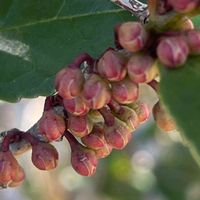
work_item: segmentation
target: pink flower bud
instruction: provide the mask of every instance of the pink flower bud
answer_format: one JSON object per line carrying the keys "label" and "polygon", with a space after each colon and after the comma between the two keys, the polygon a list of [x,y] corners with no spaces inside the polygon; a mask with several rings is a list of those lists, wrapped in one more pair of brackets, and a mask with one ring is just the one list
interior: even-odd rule
{"label": "pink flower bud", "polygon": [[39,123],[39,129],[42,134],[46,136],[46,138],[50,141],[54,141],[60,139],[64,132],[66,128],[65,122],[63,118],[59,115],[58,115],[52,110],[51,110],[44,112],[44,113]]}
{"label": "pink flower bud", "polygon": [[56,75],[55,84],[56,90],[57,90],[59,95],[64,99],[71,99],[79,95],[81,92],[84,81],[84,77],[80,69],[78,68],[69,67],[62,70]]}
{"label": "pink flower bud", "polygon": [[67,99],[63,100],[63,104],[65,109],[70,113],[74,115],[79,116],[85,115],[89,112],[89,108],[86,103],[82,98],[81,96],[78,96],[72,99]]}
{"label": "pink flower bud", "polygon": [[183,38],[184,37],[169,37],[161,40],[157,48],[157,54],[161,62],[168,67],[179,67],[179,66],[184,64],[186,61],[189,51],[189,49],[186,43]]}
{"label": "pink flower bud", "polygon": [[166,109],[163,106],[162,107],[158,101],[154,106],[153,109],[153,115],[156,122],[156,123],[160,129],[166,132],[168,132],[172,131],[176,129],[176,127],[175,123],[172,118],[168,113]]}
{"label": "pink flower bud", "polygon": [[91,120],[88,116],[88,115],[81,116],[77,116],[69,115],[68,122],[68,128],[71,133],[75,136],[79,137],[83,137],[87,135],[92,131],[93,125],[93,124]]}
{"label": "pink flower bud", "polygon": [[186,34],[186,37],[185,38],[187,43],[189,47],[189,50],[191,54],[199,54],[200,52],[200,31],[198,30],[190,30],[192,31],[188,31]]}
{"label": "pink flower bud", "polygon": [[126,106],[121,106],[119,111],[116,114],[115,112],[115,116],[121,120],[122,121],[126,123],[127,125],[131,130],[132,131],[136,130],[136,129],[139,125],[139,119],[137,113],[132,109]]}
{"label": "pink flower bud", "polygon": [[138,84],[133,82],[128,78],[125,79],[121,81],[112,83],[112,98],[118,102],[119,103],[124,104],[128,104],[134,102],[138,98],[139,92]]}
{"label": "pink flower bud", "polygon": [[125,64],[126,62],[124,58],[118,53],[113,50],[109,50],[104,53],[104,54],[100,59],[98,62],[97,67],[98,72],[100,75],[101,76],[109,80],[110,81],[119,81],[123,79],[126,75],[126,71]]}
{"label": "pink flower bud", "polygon": [[172,6],[174,10],[180,13],[186,13],[190,12],[196,8],[199,2],[198,0],[168,0],[170,5]]}
{"label": "pink flower bud", "polygon": [[107,157],[109,154],[110,156],[110,152],[111,153],[113,148],[112,147],[112,146],[106,143],[105,143],[103,147],[97,150],[95,150],[96,154],[96,157],[99,159]]}
{"label": "pink flower bud", "polygon": [[17,161],[14,157],[10,151],[6,151],[8,152],[0,152],[0,185],[5,186],[13,187],[18,185],[22,183],[25,177],[24,171],[23,170],[20,166]]}
{"label": "pink flower bud", "polygon": [[136,111],[138,118],[140,123],[143,123],[149,119],[150,115],[150,110],[147,104],[138,102],[134,103],[129,105],[129,106]]}
{"label": "pink flower bud", "polygon": [[153,58],[147,55],[143,55],[135,54],[137,55],[133,55],[128,62],[127,66],[129,78],[134,82],[139,83],[147,83],[151,81],[158,75],[158,71],[157,66]]}
{"label": "pink flower bud", "polygon": [[118,36],[119,42],[123,48],[124,48],[131,52],[136,52],[142,50],[146,44],[148,39],[148,34],[142,25],[138,22],[128,22],[121,24],[121,25],[118,30]]}
{"label": "pink flower bud", "polygon": [[72,166],[76,172],[83,176],[91,176],[96,172],[97,162],[97,158],[95,153],[96,152],[83,146],[79,144],[80,145],[76,145],[75,148],[72,148],[71,157],[71,162]]}
{"label": "pink flower bud", "polygon": [[50,170],[56,168],[58,160],[58,153],[55,147],[52,145],[48,143],[47,143],[40,142],[32,146],[32,162],[35,166],[36,167],[41,170]]}
{"label": "pink flower bud", "polygon": [[90,134],[81,138],[82,143],[86,146],[90,148],[95,150],[100,149],[104,146],[106,142],[104,136],[104,130],[102,126],[101,125],[95,124]]}
{"label": "pink flower bud", "polygon": [[110,101],[111,97],[110,91],[108,83],[97,75],[96,74],[92,74],[86,82],[85,82],[83,91],[82,96],[83,98],[89,106],[90,108],[95,109],[99,109],[106,105],[109,101]]}
{"label": "pink flower bud", "polygon": [[116,118],[115,117],[115,121],[114,125],[110,126],[105,125],[104,129],[105,133],[105,138],[108,144],[112,146],[113,148],[118,149],[123,149],[127,144],[130,140],[132,136],[131,131],[131,130],[125,123],[120,120]]}

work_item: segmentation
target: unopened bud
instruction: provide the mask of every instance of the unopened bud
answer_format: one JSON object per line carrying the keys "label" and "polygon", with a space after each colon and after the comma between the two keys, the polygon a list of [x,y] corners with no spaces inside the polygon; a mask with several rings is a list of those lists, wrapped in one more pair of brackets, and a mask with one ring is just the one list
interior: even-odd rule
{"label": "unopened bud", "polygon": [[191,54],[199,54],[200,52],[200,31],[198,30],[191,30],[186,33],[186,37],[185,38],[187,43],[189,47],[189,50]]}
{"label": "unopened bud", "polygon": [[58,153],[55,147],[52,145],[48,143],[39,142],[39,143],[32,145],[32,162],[35,166],[36,167],[41,170],[50,170],[56,168],[58,160]]}
{"label": "unopened bud", "polygon": [[72,99],[64,99],[63,102],[64,107],[67,111],[68,112],[74,115],[79,116],[86,115],[88,113],[89,109],[89,108],[86,103],[82,98],[81,96],[78,96]]}
{"label": "unopened bud", "polygon": [[133,81],[137,83],[147,83],[153,80],[158,74],[158,69],[156,64],[153,58],[147,55],[142,55],[136,54],[131,57],[127,65],[129,78]]}
{"label": "unopened bud", "polygon": [[84,78],[82,73],[80,69],[78,68],[69,67],[62,70],[56,75],[55,84],[56,90],[57,90],[59,95],[64,99],[71,99],[79,95],[81,92],[84,81]]}
{"label": "unopened bud", "polygon": [[77,144],[75,148],[72,148],[71,155],[71,162],[72,166],[76,172],[83,176],[91,176],[96,172],[97,162],[97,158],[94,150],[87,148],[79,144],[78,146]]}
{"label": "unopened bud", "polygon": [[136,130],[136,129],[139,125],[139,119],[137,113],[132,109],[126,106],[121,106],[119,111],[116,114],[115,112],[115,116],[121,120],[126,123],[131,130],[132,131]]}
{"label": "unopened bud", "polygon": [[128,104],[134,102],[138,97],[139,93],[138,84],[133,82],[128,78],[125,79],[121,81],[112,83],[112,98],[118,102],[119,103],[124,104]]}
{"label": "unopened bud", "polygon": [[156,123],[160,129],[166,132],[168,132],[172,131],[176,129],[176,127],[175,123],[172,118],[168,113],[166,109],[163,106],[162,107],[158,101],[154,106],[153,109],[153,115],[156,122]]}
{"label": "unopened bud", "polygon": [[194,29],[194,25],[191,19],[187,17],[186,17],[182,19],[177,26],[179,26],[177,28],[182,31],[186,31],[193,30]]}
{"label": "unopened bud", "polygon": [[79,137],[83,137],[87,135],[92,131],[93,125],[93,124],[91,120],[88,116],[88,115],[81,116],[77,116],[69,115],[68,122],[68,128],[71,133],[75,136]]}
{"label": "unopened bud", "polygon": [[83,98],[89,106],[90,108],[95,109],[99,109],[106,105],[109,101],[110,101],[111,97],[110,91],[108,83],[97,75],[96,74],[92,74],[86,82],[85,82],[83,91],[82,96]]}
{"label": "unopened bud", "polygon": [[61,116],[57,114],[52,110],[45,111],[39,123],[39,127],[40,133],[41,133],[46,136],[46,138],[50,141],[52,141],[60,139],[64,132],[66,128],[65,122],[62,116]]}
{"label": "unopened bud", "polygon": [[123,79],[126,75],[126,70],[125,66],[126,62],[125,60],[120,54],[113,50],[109,50],[104,53],[104,54],[100,59],[98,62],[97,67],[98,72],[100,75],[101,76],[109,80],[110,81],[119,81]]}
{"label": "unopened bud", "polygon": [[138,102],[128,105],[130,107],[135,110],[135,111],[137,114],[139,121],[139,123],[143,123],[149,119],[150,115],[150,110],[147,104],[145,103]]}
{"label": "unopened bud", "polygon": [[118,36],[119,42],[123,48],[124,48],[131,52],[136,52],[142,50],[146,44],[148,39],[148,34],[142,25],[138,22],[128,22],[120,25],[120,26],[118,29]]}
{"label": "unopened bud", "polygon": [[157,48],[157,54],[161,62],[168,67],[178,67],[184,64],[185,63],[188,56],[189,50],[188,46],[184,40],[183,37],[169,37],[161,40]]}
{"label": "unopened bud", "polygon": [[114,125],[110,126],[105,125],[104,129],[105,131],[105,138],[108,144],[112,146],[113,148],[118,149],[123,149],[127,144],[130,140],[132,136],[131,131],[131,130],[126,124],[126,123],[116,118],[115,117],[115,121]]}
{"label": "unopened bud", "polygon": [[81,138],[82,143],[88,147],[95,150],[102,148],[106,142],[104,136],[104,130],[102,126],[97,124],[95,124],[90,134]]}
{"label": "unopened bud", "polygon": [[197,6],[199,2],[198,0],[168,0],[170,5],[172,6],[174,10],[180,13],[188,13],[195,9]]}
{"label": "unopened bud", "polygon": [[0,185],[5,186],[14,187],[22,183],[25,177],[24,171],[23,170],[20,166],[17,161],[14,157],[10,151],[6,151],[8,152],[0,152]]}

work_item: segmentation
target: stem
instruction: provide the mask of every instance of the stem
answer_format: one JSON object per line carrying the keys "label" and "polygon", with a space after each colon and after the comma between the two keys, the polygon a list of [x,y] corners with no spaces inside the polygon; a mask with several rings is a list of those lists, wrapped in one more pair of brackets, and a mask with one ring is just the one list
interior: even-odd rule
{"label": "stem", "polygon": [[104,119],[106,125],[109,126],[113,126],[115,122],[115,118],[109,109],[105,107],[102,108],[98,110],[100,112]]}
{"label": "stem", "polygon": [[158,92],[159,82],[155,81],[157,80],[153,80],[147,84],[152,87],[155,91],[156,92]]}
{"label": "stem", "polygon": [[79,144],[75,137],[68,131],[67,130],[64,134],[65,137],[68,141],[71,147],[71,149],[73,149],[75,145],[76,146],[78,144]]}
{"label": "stem", "polygon": [[95,61],[90,55],[86,53],[83,53],[81,54],[74,59],[74,61],[70,64],[67,66],[74,68],[79,68],[83,62],[87,62],[87,64],[91,66],[93,65]]}
{"label": "stem", "polygon": [[53,107],[62,105],[62,97],[61,97],[58,95],[54,95],[52,96],[48,96],[45,101],[44,107],[44,111],[47,111],[53,109]]}
{"label": "stem", "polygon": [[113,100],[111,100],[108,105],[110,108],[112,110],[117,113],[119,112],[121,108],[120,104]]}

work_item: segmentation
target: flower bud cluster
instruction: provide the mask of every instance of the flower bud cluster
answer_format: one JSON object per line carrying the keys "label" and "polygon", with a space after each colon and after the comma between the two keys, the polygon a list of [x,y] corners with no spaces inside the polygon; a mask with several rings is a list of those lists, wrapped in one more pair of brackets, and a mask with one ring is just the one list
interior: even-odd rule
{"label": "flower bud cluster", "polygon": [[[84,53],[77,57],[73,62],[56,74],[55,83],[56,94],[47,98],[44,108],[44,113],[37,126],[38,135],[44,137],[47,142],[43,142],[35,138],[30,134],[14,130],[14,134],[9,134],[4,139],[2,143],[2,148],[0,152],[0,185],[4,187],[8,186],[13,187],[18,185],[24,180],[24,172],[9,149],[10,143],[21,138],[29,142],[32,147],[32,162],[39,170],[49,170],[53,169],[57,166],[58,158],[58,153],[54,146],[48,142],[59,141],[64,137],[68,140],[71,148],[71,162],[72,166],[76,172],[84,176],[90,176],[95,173],[99,159],[104,158],[110,154],[113,149],[122,149],[128,144],[132,137],[135,130],[150,117],[150,111],[147,105],[139,99],[139,89],[140,84],[147,84],[153,87],[157,92],[159,88],[156,80],[159,75],[158,62],[162,63],[165,67],[172,68],[183,66],[189,55],[200,55],[200,31],[195,28],[188,14],[196,12],[200,6],[200,0],[162,0],[158,1],[149,1],[149,4],[158,3],[156,15],[161,16],[166,15],[170,12],[174,12],[180,17],[179,22],[175,28],[158,27],[146,26],[136,22],[126,22],[115,27],[115,35],[116,49],[108,48],[97,60]],[[165,106],[158,101],[154,106],[152,111],[155,121],[162,130],[168,132],[172,131],[176,129],[176,125],[173,119],[168,112]],[[58,112],[57,107],[61,108],[62,112]],[[157,7],[154,5],[149,5],[149,7]]]}

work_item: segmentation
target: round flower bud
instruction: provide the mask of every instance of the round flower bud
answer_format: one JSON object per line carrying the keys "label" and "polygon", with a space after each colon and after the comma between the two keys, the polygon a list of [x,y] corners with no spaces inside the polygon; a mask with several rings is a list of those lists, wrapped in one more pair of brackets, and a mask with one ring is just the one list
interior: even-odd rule
{"label": "round flower bud", "polygon": [[78,173],[83,176],[91,176],[96,172],[97,162],[97,158],[94,150],[87,148],[79,144],[80,145],[76,144],[72,149],[71,154],[71,163],[74,170]]}
{"label": "round flower bud", "polygon": [[75,136],[79,137],[83,137],[87,135],[92,131],[93,125],[93,124],[91,120],[88,116],[88,115],[81,116],[77,116],[69,115],[68,122],[68,128],[71,133]]}
{"label": "round flower bud", "polygon": [[41,170],[50,170],[56,168],[58,160],[58,153],[55,147],[52,145],[48,143],[39,142],[39,143],[32,145],[32,162],[35,166],[36,167]]}
{"label": "round flower bud", "polygon": [[62,117],[54,112],[53,110],[49,110],[45,112],[44,113],[39,123],[39,127],[40,133],[44,135],[50,141],[54,141],[60,139],[64,132],[66,128],[65,122],[63,118],[64,117]]}
{"label": "round flower bud", "polygon": [[81,96],[78,96],[72,99],[64,99],[63,102],[64,107],[67,111],[68,112],[74,115],[79,116],[85,115],[89,112],[89,108],[86,103],[82,98]]}
{"label": "round flower bud", "polygon": [[150,110],[147,104],[138,102],[128,105],[130,107],[135,110],[135,111],[137,114],[139,121],[139,123],[143,123],[149,119],[150,115]]}
{"label": "round flower bud", "polygon": [[69,67],[62,70],[56,75],[55,84],[56,90],[57,90],[59,95],[64,99],[71,99],[79,95],[81,92],[84,81],[84,77],[80,69],[78,68]]}
{"label": "round flower bud", "polygon": [[0,152],[0,185],[4,187],[10,186],[8,187],[14,187],[22,183],[25,177],[24,171],[23,170],[20,166],[15,158],[10,151],[5,151],[7,152]]}
{"label": "round flower bud", "polygon": [[127,125],[131,130],[132,131],[136,130],[136,129],[139,125],[139,119],[137,113],[132,109],[126,106],[121,106],[118,112],[114,114],[116,115],[115,116],[127,124]]}
{"label": "round flower bud", "polygon": [[105,134],[105,138],[108,144],[112,146],[113,148],[118,149],[123,149],[127,144],[130,140],[132,136],[131,131],[131,130],[126,124],[120,120],[116,118],[115,117],[115,121],[114,125],[110,126],[105,125],[104,128]]}
{"label": "round flower bud", "polygon": [[104,54],[100,59],[97,64],[97,70],[100,75],[101,76],[109,80],[110,81],[119,81],[123,79],[126,75],[126,70],[125,66],[126,62],[125,60],[120,54],[113,50],[109,50],[104,53]]}
{"label": "round flower bud", "polygon": [[110,91],[108,83],[97,75],[96,74],[92,74],[85,83],[84,86],[82,94],[83,99],[84,99],[91,109],[99,109],[106,105],[109,101],[110,101],[111,97]]}
{"label": "round flower bud", "polygon": [[131,52],[136,52],[142,50],[146,44],[148,39],[148,34],[141,23],[137,22],[128,22],[120,25],[120,26],[118,29],[118,36],[119,42],[123,48],[124,48]]}
{"label": "round flower bud", "polygon": [[139,92],[138,84],[133,82],[128,78],[125,79],[121,81],[112,83],[112,98],[119,103],[124,104],[128,104],[134,102],[138,98]]}
{"label": "round flower bud", "polygon": [[178,25],[178,29],[180,29],[182,31],[186,31],[193,30],[194,29],[194,25],[191,19],[187,17],[186,17],[182,19]]}
{"label": "round flower bud", "polygon": [[106,142],[104,136],[104,130],[102,126],[97,124],[95,124],[90,134],[85,136],[81,138],[82,143],[86,146],[90,148],[95,150],[103,148]]}
{"label": "round flower bud", "polygon": [[200,52],[200,31],[198,30],[191,30],[186,33],[186,37],[185,38],[187,43],[189,47],[189,50],[190,54],[199,54]]}
{"label": "round flower bud", "polygon": [[180,13],[186,13],[190,12],[196,8],[199,2],[198,0],[168,0],[169,4],[173,7],[174,10]]}
{"label": "round flower bud", "polygon": [[169,37],[161,40],[157,48],[157,54],[161,62],[168,67],[178,67],[184,64],[185,63],[188,56],[189,50],[188,46],[184,40],[183,37]]}
{"label": "round flower bud", "polygon": [[173,121],[172,117],[171,117],[163,106],[162,107],[158,101],[154,106],[153,109],[153,115],[156,122],[156,123],[160,129],[166,132],[169,132],[175,130],[176,128],[175,122]]}
{"label": "round flower bud", "polygon": [[134,82],[139,83],[147,83],[153,80],[158,74],[158,69],[153,58],[147,55],[143,55],[135,54],[137,55],[133,55],[128,62],[127,66],[129,78]]}

